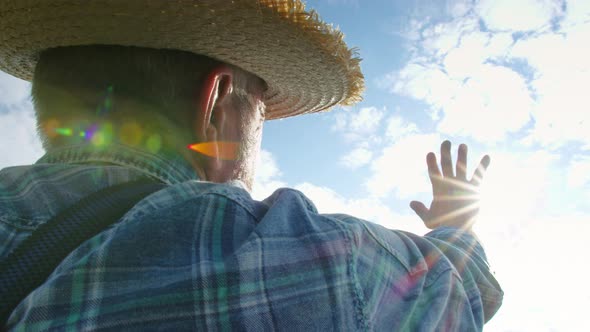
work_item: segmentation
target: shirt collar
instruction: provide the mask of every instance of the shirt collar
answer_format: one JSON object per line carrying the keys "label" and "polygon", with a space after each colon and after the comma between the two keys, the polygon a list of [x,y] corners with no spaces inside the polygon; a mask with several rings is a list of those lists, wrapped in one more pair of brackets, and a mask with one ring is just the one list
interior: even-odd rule
{"label": "shirt collar", "polygon": [[107,148],[98,148],[91,144],[85,144],[71,145],[51,150],[35,163],[37,164],[48,163],[52,164],[59,163],[77,164],[100,163],[105,163],[127,167],[135,169],[170,185],[192,180],[199,180],[197,173],[186,160],[178,153],[167,151],[161,151],[155,154],[129,146],[115,143],[111,143]]}

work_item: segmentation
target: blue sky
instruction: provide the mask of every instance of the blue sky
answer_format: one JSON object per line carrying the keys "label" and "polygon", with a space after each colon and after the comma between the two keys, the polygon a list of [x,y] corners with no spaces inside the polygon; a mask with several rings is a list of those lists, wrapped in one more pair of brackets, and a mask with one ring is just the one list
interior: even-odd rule
{"label": "blue sky", "polygon": [[[325,21],[332,22],[344,32],[349,45],[359,47],[367,86],[363,102],[353,107],[335,109],[331,112],[266,122],[254,196],[261,199],[280,186],[295,187],[313,199],[320,211],[348,213],[386,226],[423,234],[426,230],[407,205],[412,200],[430,201],[430,187],[426,173],[425,156],[428,151],[437,151],[441,140],[469,144],[471,167],[486,153],[491,154],[492,162],[482,190],[482,212],[476,230],[484,243],[494,270],[506,293],[504,306],[487,327],[486,331],[590,331],[586,310],[590,301],[590,270],[585,263],[590,246],[585,238],[590,232],[590,114],[587,108],[586,87],[590,86],[590,0],[415,0],[316,0],[307,2],[308,7],[316,9]],[[0,167],[34,162],[43,152],[36,138],[27,84],[0,72]]]}

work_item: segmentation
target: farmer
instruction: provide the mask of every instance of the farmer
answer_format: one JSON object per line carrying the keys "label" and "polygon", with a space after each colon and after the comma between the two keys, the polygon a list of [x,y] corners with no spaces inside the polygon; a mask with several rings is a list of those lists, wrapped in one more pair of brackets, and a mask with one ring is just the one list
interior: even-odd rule
{"label": "farmer", "polygon": [[309,199],[293,189],[280,189],[260,203],[250,197],[264,121],[326,110],[337,104],[348,105],[359,101],[364,85],[357,55],[343,43],[341,34],[310,13],[299,1],[95,0],[0,0],[0,70],[32,82],[32,93],[39,130],[46,153],[36,164],[0,170],[0,296],[3,324],[7,330],[174,330],[314,330],[479,331],[501,306],[502,291],[488,267],[484,251],[471,229],[477,213],[475,192],[490,158],[484,156],[471,181],[465,174],[467,147],[461,144],[455,171],[452,166],[450,141],[441,144],[441,172],[434,153],[426,158],[435,196],[430,207],[414,201],[411,205],[432,232],[424,236],[395,231],[346,215],[321,215]]}

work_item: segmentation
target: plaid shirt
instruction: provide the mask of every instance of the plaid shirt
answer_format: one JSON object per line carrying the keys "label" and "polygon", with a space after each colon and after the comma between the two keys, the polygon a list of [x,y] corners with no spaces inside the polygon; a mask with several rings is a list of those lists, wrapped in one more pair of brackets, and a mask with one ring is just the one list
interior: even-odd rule
{"label": "plaid shirt", "polygon": [[114,146],[100,152],[84,145],[50,152],[34,165],[7,168],[0,171],[0,260],[39,227],[61,210],[97,190],[148,175],[169,184],[167,188],[151,195],[140,202],[117,223],[85,242],[60,263],[46,281],[24,299],[12,313],[7,328],[14,331],[67,330],[301,330],[475,331],[481,329],[501,305],[503,293],[488,267],[483,249],[473,235],[450,228],[437,229],[423,237],[382,227],[350,216],[319,214],[312,202],[301,193],[291,189],[280,189],[262,202],[253,200],[240,183],[216,184],[198,181],[189,165],[175,155],[152,155],[128,147]]}

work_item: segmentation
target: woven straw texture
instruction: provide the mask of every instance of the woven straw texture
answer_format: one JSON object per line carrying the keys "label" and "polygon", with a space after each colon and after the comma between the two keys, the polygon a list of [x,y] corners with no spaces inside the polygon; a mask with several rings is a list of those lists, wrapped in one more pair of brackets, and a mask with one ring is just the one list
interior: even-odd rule
{"label": "woven straw texture", "polygon": [[326,110],[337,104],[350,105],[360,101],[364,83],[356,50],[347,48],[342,33],[321,21],[315,12],[307,11],[300,0],[199,0],[0,0],[0,70],[26,80],[31,80],[39,53],[45,49],[62,46],[102,44],[183,50],[209,56],[245,69],[264,79],[269,87],[266,97],[267,120]]}

